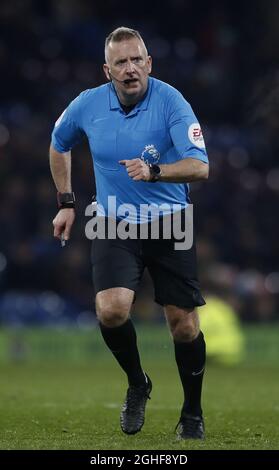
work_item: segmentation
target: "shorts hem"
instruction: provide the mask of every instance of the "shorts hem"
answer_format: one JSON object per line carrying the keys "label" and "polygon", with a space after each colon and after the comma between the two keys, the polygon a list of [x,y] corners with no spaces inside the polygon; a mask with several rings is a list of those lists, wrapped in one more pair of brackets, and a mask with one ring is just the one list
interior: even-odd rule
{"label": "shorts hem", "polygon": [[163,307],[167,305],[173,305],[179,308],[192,308],[201,307],[205,305],[206,303],[204,300],[199,302],[187,301],[179,301],[172,299],[167,299],[169,300],[156,298],[155,297],[154,301]]}
{"label": "shorts hem", "polygon": [[94,285],[94,289],[95,295],[100,292],[106,290],[114,288],[125,288],[134,291],[135,294],[137,290],[135,287],[134,287],[126,285],[122,284],[124,285],[116,284],[118,285],[109,285],[103,286],[97,289]]}

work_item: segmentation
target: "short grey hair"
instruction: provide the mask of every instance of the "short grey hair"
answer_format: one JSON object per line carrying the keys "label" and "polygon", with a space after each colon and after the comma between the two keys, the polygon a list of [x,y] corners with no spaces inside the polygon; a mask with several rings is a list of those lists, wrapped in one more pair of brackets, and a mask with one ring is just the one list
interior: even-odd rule
{"label": "short grey hair", "polygon": [[[120,42],[124,40],[136,38],[140,40],[143,43],[145,50],[146,48],[145,44],[139,32],[138,31],[127,27],[122,26],[117,28],[113,31],[106,37],[105,44],[105,59],[107,63],[107,49],[110,43],[113,42]],[[147,49],[146,52],[147,54]]]}

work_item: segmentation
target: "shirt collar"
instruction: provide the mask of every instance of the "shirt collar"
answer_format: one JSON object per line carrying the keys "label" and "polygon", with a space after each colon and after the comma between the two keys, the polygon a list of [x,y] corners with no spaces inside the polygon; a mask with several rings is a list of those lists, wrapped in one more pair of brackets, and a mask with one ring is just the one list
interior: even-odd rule
{"label": "shirt collar", "polygon": [[[148,80],[148,86],[147,91],[144,98],[139,102],[136,105],[129,114],[129,116],[136,114],[140,110],[144,111],[148,109],[148,106],[151,94],[152,89],[153,81],[151,77],[149,77]],[[113,110],[119,110],[123,111],[120,103],[114,86],[112,82],[110,82],[109,87],[109,99],[110,109]]]}

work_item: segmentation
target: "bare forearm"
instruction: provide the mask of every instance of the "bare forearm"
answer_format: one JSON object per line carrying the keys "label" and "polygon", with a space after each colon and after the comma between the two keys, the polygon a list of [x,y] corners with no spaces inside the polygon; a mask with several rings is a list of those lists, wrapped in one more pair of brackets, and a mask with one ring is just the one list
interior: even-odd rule
{"label": "bare forearm", "polygon": [[51,173],[56,187],[59,192],[63,193],[72,191],[71,182],[71,152],[61,153],[57,152],[51,145],[49,155]]}
{"label": "bare forearm", "polygon": [[171,164],[165,164],[159,165],[161,169],[162,174],[159,180],[165,182],[184,183],[205,180],[208,178],[209,168],[208,164],[196,159],[192,158],[186,158]]}

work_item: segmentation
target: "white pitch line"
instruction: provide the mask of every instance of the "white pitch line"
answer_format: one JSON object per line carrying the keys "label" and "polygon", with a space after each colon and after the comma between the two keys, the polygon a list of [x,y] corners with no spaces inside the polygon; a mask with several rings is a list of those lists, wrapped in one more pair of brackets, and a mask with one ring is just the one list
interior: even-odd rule
{"label": "white pitch line", "polygon": [[[161,410],[180,410],[181,408],[182,407],[171,405],[167,406],[157,405],[148,404],[148,409]],[[106,408],[115,409],[119,409],[122,407],[122,403],[105,403],[102,405]]]}

